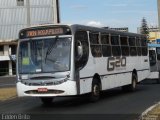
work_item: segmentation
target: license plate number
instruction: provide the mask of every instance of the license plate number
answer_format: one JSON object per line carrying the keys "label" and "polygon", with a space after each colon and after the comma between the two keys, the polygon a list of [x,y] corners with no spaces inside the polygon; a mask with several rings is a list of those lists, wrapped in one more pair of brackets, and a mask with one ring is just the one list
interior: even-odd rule
{"label": "license plate number", "polygon": [[46,88],[38,88],[38,92],[48,92],[48,89]]}

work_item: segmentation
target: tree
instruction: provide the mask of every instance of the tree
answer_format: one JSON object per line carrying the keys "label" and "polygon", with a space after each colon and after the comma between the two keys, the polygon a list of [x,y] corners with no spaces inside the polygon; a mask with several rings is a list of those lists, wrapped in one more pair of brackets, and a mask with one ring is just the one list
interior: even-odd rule
{"label": "tree", "polygon": [[148,36],[149,34],[149,30],[146,19],[143,17],[141,25],[141,34]]}

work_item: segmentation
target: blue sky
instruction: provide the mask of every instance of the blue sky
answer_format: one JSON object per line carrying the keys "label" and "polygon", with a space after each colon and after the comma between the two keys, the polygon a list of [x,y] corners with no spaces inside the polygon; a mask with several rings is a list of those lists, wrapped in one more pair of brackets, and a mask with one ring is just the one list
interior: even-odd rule
{"label": "blue sky", "polygon": [[60,0],[61,23],[65,23],[74,24],[74,23],[79,24],[90,25],[102,27],[104,26],[115,27],[129,27],[129,31],[132,32],[137,32],[137,27],[141,26],[141,21],[143,17],[145,17],[149,26],[156,26],[158,25],[157,0]]}

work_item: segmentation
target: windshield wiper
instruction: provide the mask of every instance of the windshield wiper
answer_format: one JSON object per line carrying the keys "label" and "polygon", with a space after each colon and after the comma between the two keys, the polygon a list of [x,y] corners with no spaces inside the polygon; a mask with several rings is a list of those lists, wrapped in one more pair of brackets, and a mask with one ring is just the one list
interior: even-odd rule
{"label": "windshield wiper", "polygon": [[53,41],[53,45],[52,43],[48,48],[48,49],[46,53],[45,62],[45,64],[48,56],[49,55],[50,55],[52,51],[55,46],[56,42],[57,44],[58,38],[57,36],[55,39],[55,41]]}

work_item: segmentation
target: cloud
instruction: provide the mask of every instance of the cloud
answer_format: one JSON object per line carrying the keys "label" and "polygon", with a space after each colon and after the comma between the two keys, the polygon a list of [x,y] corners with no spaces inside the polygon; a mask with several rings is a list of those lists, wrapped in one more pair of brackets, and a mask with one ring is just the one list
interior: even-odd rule
{"label": "cloud", "polygon": [[87,25],[97,27],[102,27],[103,25],[101,22],[97,21],[91,21],[87,23]]}

